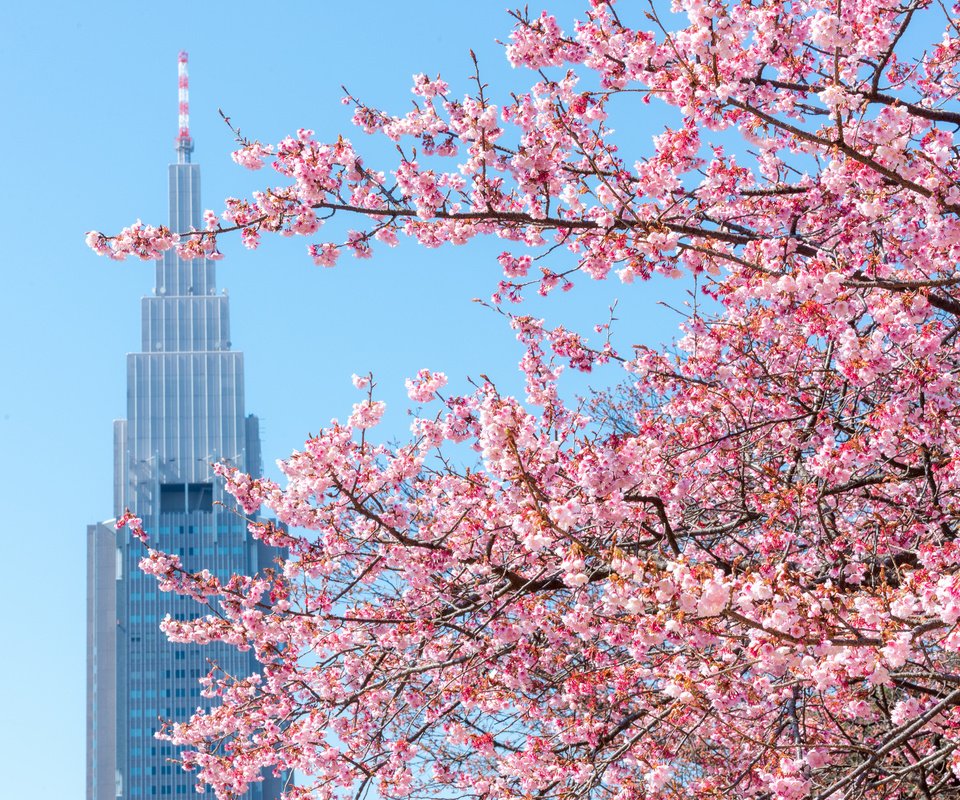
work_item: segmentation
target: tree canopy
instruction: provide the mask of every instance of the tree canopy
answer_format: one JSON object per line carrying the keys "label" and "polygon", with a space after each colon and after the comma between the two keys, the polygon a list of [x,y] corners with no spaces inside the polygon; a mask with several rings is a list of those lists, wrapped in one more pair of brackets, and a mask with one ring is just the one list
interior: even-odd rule
{"label": "tree canopy", "polygon": [[[467,395],[444,394],[445,375],[427,370],[410,378],[410,397],[423,406],[406,444],[375,441],[382,408],[367,377],[355,379],[364,396],[346,422],[324,429],[284,462],[285,486],[217,467],[248,514],[266,505],[286,527],[256,522],[250,532],[284,554],[274,570],[229,579],[185,570],[176,555],[148,550],[142,565],[167,587],[207,604],[194,621],[165,620],[168,636],[184,642],[224,641],[256,651],[262,675],[209,675],[206,689],[220,704],[162,730],[218,797],[233,797],[266,770],[296,769],[309,778],[288,795],[501,798],[948,798],[960,793],[960,353],[959,108],[960,10],[931,3],[679,0],[641,15],[611,2],[592,0],[577,21],[517,10],[505,49],[511,65],[532,70],[533,86],[498,106],[479,75],[463,96],[438,77],[416,76],[414,108],[397,116],[349,97],[360,130],[398,143],[396,162],[383,170],[368,165],[350,139],[322,143],[307,129],[271,146],[241,138],[234,159],[252,170],[269,164],[280,183],[206,214],[206,230],[176,232],[139,223],[111,237],[91,232],[88,243],[106,256],[152,259],[174,246],[183,257],[218,258],[217,239],[235,230],[251,248],[267,233],[308,236],[310,257],[328,267],[344,252],[363,258],[406,235],[428,248],[492,235],[505,241],[497,300],[519,302],[527,289],[547,294],[576,275],[641,283],[654,274],[693,273],[710,301],[689,314],[676,347],[619,350],[516,312],[510,318],[524,349],[525,397],[505,396],[489,381]],[[557,388],[558,364],[585,370],[610,359],[622,362],[627,387],[589,406],[566,404]],[[628,164],[617,141],[616,119],[669,107],[678,115],[637,162]],[[325,240],[322,224],[332,214],[356,221],[345,240]],[[477,463],[467,470],[442,457],[448,447],[473,447]],[[119,522],[150,543],[133,512]]]}

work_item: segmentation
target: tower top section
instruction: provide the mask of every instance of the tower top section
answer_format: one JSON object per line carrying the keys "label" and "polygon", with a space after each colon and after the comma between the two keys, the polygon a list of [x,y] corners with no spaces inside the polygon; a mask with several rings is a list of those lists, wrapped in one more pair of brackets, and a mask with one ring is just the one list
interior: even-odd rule
{"label": "tower top section", "polygon": [[180,51],[178,58],[178,133],[176,141],[176,149],[178,156],[178,163],[190,163],[190,155],[194,149],[189,129],[189,92],[188,55],[186,51]]}

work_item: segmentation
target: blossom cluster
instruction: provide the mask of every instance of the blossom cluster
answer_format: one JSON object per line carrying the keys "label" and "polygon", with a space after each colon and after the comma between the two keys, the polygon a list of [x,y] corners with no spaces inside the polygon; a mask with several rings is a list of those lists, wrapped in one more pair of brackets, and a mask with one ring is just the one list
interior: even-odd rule
{"label": "blossom cluster", "polygon": [[[88,243],[106,256],[156,258],[174,246],[185,257],[234,229],[251,248],[266,234],[306,236],[315,263],[333,267],[343,252],[366,258],[405,235],[429,248],[491,234],[501,240],[496,301],[522,301],[527,286],[546,295],[582,276],[633,283],[657,276],[695,275],[697,292],[673,346],[621,348],[595,341],[527,314],[508,315],[522,353],[523,397],[506,396],[487,378],[468,394],[447,391],[445,373],[423,370],[406,383],[417,411],[408,444],[381,445],[374,433],[385,411],[370,376],[353,378],[366,397],[282,463],[285,486],[219,467],[228,489],[250,515],[265,506],[283,525],[255,521],[250,532],[281,550],[278,568],[229,580],[185,571],[174,556],[150,552],[143,565],[166,587],[207,603],[216,613],[164,625],[180,641],[221,641],[256,652],[263,674],[210,678],[207,691],[221,703],[165,728],[162,735],[185,748],[183,762],[225,799],[245,790],[265,770],[295,770],[308,778],[287,796],[332,798],[374,783],[380,797],[443,796],[571,798],[953,798],[960,790],[960,226],[959,114],[950,107],[960,86],[960,9],[911,4],[681,0],[630,25],[626,4],[592,0],[568,32],[554,15],[518,12],[505,54],[536,83],[498,105],[478,74],[476,92],[459,99],[441,78],[414,77],[414,110],[395,116],[348,98],[361,131],[404,144],[390,170],[370,168],[348,138],[323,144],[306,128],[272,147],[242,141],[235,160],[250,168],[270,166],[285,182],[208,215],[205,231],[173,233],[138,223],[114,238],[92,233]],[[678,117],[633,164],[622,156],[611,118],[630,102],[667,104]],[[623,366],[620,388],[571,406],[557,386],[565,367],[589,371],[611,362]],[[355,220],[345,240],[322,239],[318,211]],[[914,48],[906,31],[937,22],[944,34]],[[135,516],[120,522],[145,538]]]}

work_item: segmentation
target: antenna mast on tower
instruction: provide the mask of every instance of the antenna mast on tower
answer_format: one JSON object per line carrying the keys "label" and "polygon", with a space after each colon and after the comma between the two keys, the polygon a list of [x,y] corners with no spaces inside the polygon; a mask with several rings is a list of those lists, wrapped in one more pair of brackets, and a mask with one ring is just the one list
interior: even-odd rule
{"label": "antenna mast on tower", "polygon": [[190,155],[193,150],[193,145],[189,130],[189,79],[187,66],[188,56],[187,51],[180,51],[178,58],[178,97],[179,105],[178,120],[179,130],[177,138],[176,148],[178,155],[178,163],[190,163]]}

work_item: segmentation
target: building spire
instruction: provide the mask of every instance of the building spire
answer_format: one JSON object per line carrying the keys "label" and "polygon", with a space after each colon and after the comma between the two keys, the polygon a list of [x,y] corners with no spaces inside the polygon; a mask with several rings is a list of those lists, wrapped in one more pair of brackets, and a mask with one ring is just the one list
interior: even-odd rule
{"label": "building spire", "polygon": [[178,157],[178,163],[190,163],[190,155],[193,150],[193,145],[189,130],[189,81],[187,65],[188,55],[186,51],[180,51],[178,58],[178,97],[179,103],[178,122],[179,128],[176,145]]}

